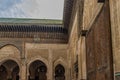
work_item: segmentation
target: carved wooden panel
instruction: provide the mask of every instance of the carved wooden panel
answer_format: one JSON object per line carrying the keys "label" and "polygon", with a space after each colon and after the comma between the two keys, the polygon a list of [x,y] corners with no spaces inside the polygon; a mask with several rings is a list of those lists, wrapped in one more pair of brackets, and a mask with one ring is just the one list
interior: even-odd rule
{"label": "carved wooden panel", "polygon": [[0,25],[0,38],[8,38],[8,41],[11,37],[13,39],[19,38],[21,40],[26,41],[26,38],[32,41],[42,43],[67,43],[68,41],[68,33],[67,29],[63,28],[62,25],[39,25],[35,24],[37,25],[33,25],[31,24],[27,25],[20,23],[22,24],[17,24],[13,25],[13,24],[11,25],[7,23]]}
{"label": "carved wooden panel", "polygon": [[109,9],[108,5],[108,1],[106,1],[106,3],[103,8],[99,14],[97,18],[92,26],[92,27],[86,38],[87,55],[86,58],[87,56],[87,79],[90,80],[113,80],[113,76],[112,63],[112,56],[111,39],[110,24]]}

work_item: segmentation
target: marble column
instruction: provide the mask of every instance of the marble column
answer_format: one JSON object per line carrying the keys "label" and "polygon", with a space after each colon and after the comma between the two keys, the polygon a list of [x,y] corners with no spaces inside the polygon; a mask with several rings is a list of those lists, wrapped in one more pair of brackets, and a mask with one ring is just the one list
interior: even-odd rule
{"label": "marble column", "polygon": [[49,75],[47,80],[54,80],[53,77],[53,72],[54,74],[53,69],[52,56],[52,51],[53,50],[49,49],[49,64],[48,62],[49,66],[48,68],[49,72],[48,75],[49,73]]}
{"label": "marble column", "polygon": [[21,69],[20,80],[27,80],[27,73],[26,70],[27,72],[26,68],[27,70],[26,66],[25,59],[22,59],[22,64]]}
{"label": "marble column", "polygon": [[79,58],[80,62],[79,60],[79,66],[80,70],[79,75],[82,75],[78,77],[81,78],[78,80],[86,80],[87,78],[86,71],[87,73],[86,68],[86,49],[85,36],[81,36],[80,39],[81,37],[80,46],[80,51]]}

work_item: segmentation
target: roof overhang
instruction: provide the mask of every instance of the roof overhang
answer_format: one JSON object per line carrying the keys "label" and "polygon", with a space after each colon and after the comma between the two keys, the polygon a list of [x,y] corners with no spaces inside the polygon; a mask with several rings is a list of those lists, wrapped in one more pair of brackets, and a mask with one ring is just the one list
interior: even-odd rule
{"label": "roof overhang", "polygon": [[68,29],[71,17],[73,8],[73,5],[75,0],[65,0],[64,5],[64,10],[63,17],[63,21],[64,27]]}

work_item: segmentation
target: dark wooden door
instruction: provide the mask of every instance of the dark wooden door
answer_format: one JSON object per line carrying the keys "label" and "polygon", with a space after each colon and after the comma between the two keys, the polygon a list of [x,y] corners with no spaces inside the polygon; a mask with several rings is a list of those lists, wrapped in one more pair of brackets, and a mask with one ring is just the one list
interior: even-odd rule
{"label": "dark wooden door", "polygon": [[111,37],[110,22],[109,5],[108,0],[106,0],[106,1],[104,5],[104,6],[99,14],[96,19],[89,32],[86,37],[86,50],[87,56],[86,54],[87,62],[87,80],[113,80],[113,75],[112,60],[113,60],[112,58],[112,54]]}

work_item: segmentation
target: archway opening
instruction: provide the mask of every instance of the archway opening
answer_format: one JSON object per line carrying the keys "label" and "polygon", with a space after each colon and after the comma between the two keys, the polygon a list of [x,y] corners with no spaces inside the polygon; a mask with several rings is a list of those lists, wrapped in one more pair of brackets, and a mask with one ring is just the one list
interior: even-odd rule
{"label": "archway opening", "polygon": [[65,80],[65,68],[60,64],[58,64],[55,68],[55,80]]}
{"label": "archway opening", "polygon": [[46,67],[45,63],[41,62],[43,61],[37,60],[33,62],[32,62],[29,67],[29,75],[30,73],[28,80],[47,80],[47,76],[46,75],[47,71],[47,67]]}
{"label": "archway opening", "polygon": [[7,80],[7,68],[6,70],[5,66],[1,65],[0,68],[0,80]]}
{"label": "archway opening", "polygon": [[15,80],[19,80],[19,66],[17,66],[13,69],[12,74],[12,78]]}
{"label": "archway opening", "polygon": [[15,61],[11,60],[6,60],[8,61],[3,62],[1,66],[0,67],[0,80],[19,80],[19,74],[20,70],[18,65]]}

